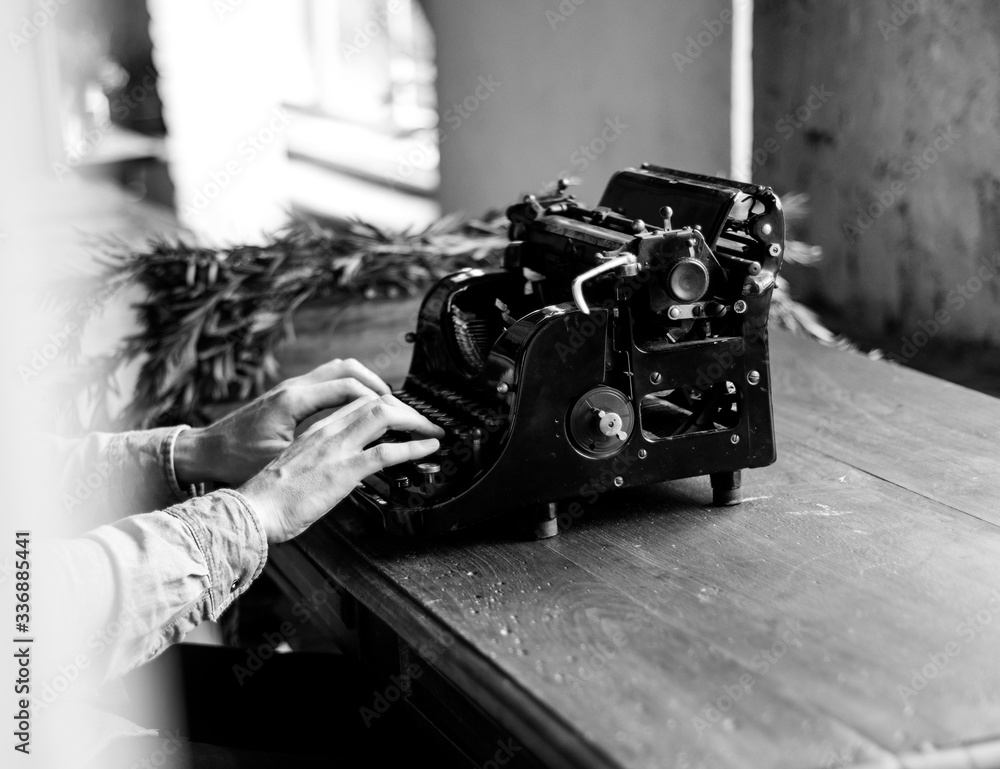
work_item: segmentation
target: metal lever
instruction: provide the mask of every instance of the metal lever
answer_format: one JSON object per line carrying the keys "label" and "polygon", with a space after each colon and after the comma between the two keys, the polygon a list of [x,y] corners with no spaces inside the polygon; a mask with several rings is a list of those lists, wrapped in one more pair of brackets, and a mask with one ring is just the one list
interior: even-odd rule
{"label": "metal lever", "polygon": [[582,292],[583,284],[590,279],[623,266],[633,265],[637,264],[637,257],[633,254],[623,254],[608,261],[582,273],[575,277],[572,284],[572,296],[579,309],[587,315],[591,313]]}

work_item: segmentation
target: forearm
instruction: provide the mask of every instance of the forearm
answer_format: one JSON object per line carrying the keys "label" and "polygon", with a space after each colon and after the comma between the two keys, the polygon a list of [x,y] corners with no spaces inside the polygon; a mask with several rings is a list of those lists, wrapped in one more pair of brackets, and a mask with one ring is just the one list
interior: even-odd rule
{"label": "forearm", "polygon": [[82,657],[93,684],[122,674],[161,652],[203,621],[217,618],[260,574],[267,557],[267,542],[257,515],[237,492],[221,491],[161,511],[129,517],[78,538],[50,543],[40,553],[36,573],[40,575],[39,598],[48,626],[37,629],[39,638],[58,639],[59,647],[46,657],[61,664]]}
{"label": "forearm", "polygon": [[187,498],[174,472],[174,455],[177,439],[188,429],[182,426],[115,434],[95,433],[78,440],[39,434],[30,435],[25,449],[32,462],[45,469],[56,496],[55,514],[63,517],[53,529],[63,536],[71,536],[129,515],[166,508]]}

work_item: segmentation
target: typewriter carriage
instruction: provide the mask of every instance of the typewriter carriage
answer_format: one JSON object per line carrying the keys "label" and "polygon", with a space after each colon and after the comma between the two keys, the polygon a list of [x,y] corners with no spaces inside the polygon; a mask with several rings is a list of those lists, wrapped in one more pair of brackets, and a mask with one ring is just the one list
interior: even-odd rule
{"label": "typewriter carriage", "polygon": [[430,290],[421,306],[410,373],[398,396],[446,428],[449,434],[437,456],[368,478],[352,497],[377,514],[388,532],[404,534],[435,534],[458,529],[521,508],[543,510],[545,534],[555,533],[553,502],[593,495],[595,489],[639,485],[698,475],[711,475],[714,504],[738,504],[741,469],[768,465],[775,459],[767,342],[769,300],[783,255],[784,229],[780,203],[771,189],[646,165],[615,174],[596,208],[583,206],[561,186],[551,197],[529,197],[508,209],[511,239],[501,268],[464,270],[446,277]]}

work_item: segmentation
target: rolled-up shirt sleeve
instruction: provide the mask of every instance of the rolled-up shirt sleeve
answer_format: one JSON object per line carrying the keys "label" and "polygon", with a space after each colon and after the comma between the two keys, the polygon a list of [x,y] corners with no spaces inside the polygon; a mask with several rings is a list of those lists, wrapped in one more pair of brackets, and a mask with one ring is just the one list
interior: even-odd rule
{"label": "rolled-up shirt sleeve", "polygon": [[178,436],[189,427],[182,426],[118,433],[93,433],[78,439],[36,433],[28,436],[26,449],[40,466],[45,466],[57,497],[57,510],[64,520],[63,530],[80,531],[130,515],[163,509],[184,500],[188,494],[179,486],[174,467],[174,449]]}
{"label": "rolled-up shirt sleeve", "polygon": [[95,529],[77,538],[50,542],[40,548],[38,573],[46,575],[44,588],[46,612],[59,629],[60,645],[53,660],[68,660],[84,654],[94,684],[122,674],[157,655],[204,620],[216,619],[261,573],[267,558],[267,540],[259,519],[248,500],[234,490],[221,490],[157,511],[135,515]]}

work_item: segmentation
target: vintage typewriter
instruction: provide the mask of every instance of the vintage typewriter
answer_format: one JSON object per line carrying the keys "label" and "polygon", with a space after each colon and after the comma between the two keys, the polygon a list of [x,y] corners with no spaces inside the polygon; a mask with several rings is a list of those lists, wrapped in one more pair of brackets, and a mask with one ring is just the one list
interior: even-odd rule
{"label": "vintage typewriter", "polygon": [[[415,345],[409,374],[397,396],[447,431],[438,454],[370,476],[352,494],[355,501],[378,515],[387,532],[436,535],[500,516],[534,516],[537,537],[557,533],[558,503],[613,489],[709,474],[714,505],[739,504],[741,469],[768,465],[775,460],[767,327],[770,298],[783,256],[784,224],[780,201],[769,188],[646,165],[614,174],[598,206],[590,208],[574,199],[563,181],[551,196],[530,196],[508,209],[510,241],[500,269],[464,269],[440,280],[423,299],[416,331],[407,337]],[[409,438],[390,434],[384,440]]]}

